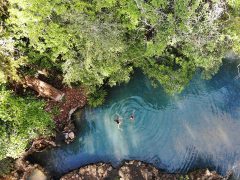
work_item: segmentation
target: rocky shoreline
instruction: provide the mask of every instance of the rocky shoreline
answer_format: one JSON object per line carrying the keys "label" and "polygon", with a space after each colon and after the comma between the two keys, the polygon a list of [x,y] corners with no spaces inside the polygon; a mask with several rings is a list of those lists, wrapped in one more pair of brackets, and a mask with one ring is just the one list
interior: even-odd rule
{"label": "rocky shoreline", "polygon": [[[70,172],[58,179],[63,180],[121,180],[231,180],[232,172],[225,176],[218,175],[215,171],[211,171],[207,169],[201,169],[189,172],[187,174],[173,173],[167,173],[163,171],[158,169],[152,165],[144,162],[135,160],[125,161],[120,167],[114,168],[111,164],[107,163],[98,163],[85,166],[78,169]],[[26,180],[48,180],[57,179],[52,177],[40,166],[35,164],[29,167],[22,177],[10,176],[3,178],[3,180],[19,180],[17,179]]]}
{"label": "rocky shoreline", "polygon": [[230,179],[231,173],[225,177],[218,174],[214,171],[210,171],[207,169],[202,169],[190,172],[186,174],[173,174],[164,172],[160,170],[149,164],[135,160],[130,161],[125,161],[120,167],[116,168],[112,167],[110,164],[104,163],[99,163],[85,166],[71,172],[67,174],[60,178],[60,180],[103,180],[101,179],[113,180],[117,179],[124,180],[153,180],[151,179],[158,180],[226,180]]}

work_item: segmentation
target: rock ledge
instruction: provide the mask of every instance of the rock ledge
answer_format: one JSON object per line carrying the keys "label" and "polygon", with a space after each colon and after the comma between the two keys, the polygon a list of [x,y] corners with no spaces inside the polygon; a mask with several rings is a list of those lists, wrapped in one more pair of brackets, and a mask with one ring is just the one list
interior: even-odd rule
{"label": "rock ledge", "polygon": [[151,165],[140,161],[132,160],[134,161],[125,161],[122,166],[117,168],[113,168],[110,164],[103,163],[99,163],[91,165],[88,165],[77,170],[75,170],[63,176],[60,180],[98,180],[105,179],[112,180],[116,179],[125,180],[153,180],[151,179],[158,180],[180,180],[178,179],[187,180],[225,180],[230,178],[218,175],[215,171],[210,171],[207,169],[203,169],[191,172],[187,174],[171,174],[163,172]]}

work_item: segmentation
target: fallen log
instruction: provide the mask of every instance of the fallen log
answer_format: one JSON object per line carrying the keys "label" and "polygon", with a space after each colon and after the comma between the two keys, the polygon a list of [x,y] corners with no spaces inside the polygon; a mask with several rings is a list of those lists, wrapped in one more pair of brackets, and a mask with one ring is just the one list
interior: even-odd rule
{"label": "fallen log", "polygon": [[55,101],[61,101],[64,96],[64,93],[61,91],[57,89],[51,85],[40,80],[34,77],[26,76],[25,79],[26,85],[39,93],[40,96],[49,98]]}

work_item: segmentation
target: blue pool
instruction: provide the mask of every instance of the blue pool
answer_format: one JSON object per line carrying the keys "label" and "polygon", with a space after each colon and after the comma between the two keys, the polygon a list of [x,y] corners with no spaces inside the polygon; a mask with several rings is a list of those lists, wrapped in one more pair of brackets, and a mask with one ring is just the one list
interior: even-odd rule
{"label": "blue pool", "polygon": [[[202,80],[199,75],[195,75],[191,82],[182,93],[174,96],[168,96],[161,87],[153,88],[149,80],[140,72],[136,72],[133,78],[128,84],[113,88],[110,91],[105,104],[97,108],[86,108],[83,116],[85,121],[75,141],[68,145],[63,145],[62,147],[34,154],[34,161],[39,163],[55,175],[60,175],[84,165],[101,161],[106,162],[110,162],[115,166],[119,165],[122,160],[128,160],[135,159],[144,161],[153,164],[159,168],[169,172],[186,172],[193,169],[207,167],[224,174],[229,170],[233,170],[236,178],[240,177],[240,80],[233,79],[237,74],[236,64],[232,63],[223,66],[217,75],[210,80]],[[119,114],[123,119],[121,126],[122,130],[119,130],[114,120]],[[130,122],[129,117],[134,111],[135,120]]]}

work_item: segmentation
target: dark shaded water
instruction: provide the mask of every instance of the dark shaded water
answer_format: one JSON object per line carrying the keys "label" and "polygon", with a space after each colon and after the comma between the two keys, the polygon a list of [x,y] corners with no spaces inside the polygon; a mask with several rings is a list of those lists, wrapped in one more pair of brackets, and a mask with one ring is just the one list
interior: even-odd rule
{"label": "dark shaded water", "polygon": [[[210,81],[202,80],[198,75],[194,78],[184,92],[179,95],[170,97],[164,93],[161,87],[154,89],[147,78],[140,73],[136,73],[132,81],[126,85],[118,87],[112,89],[104,106],[94,109],[87,108],[85,112],[86,123],[82,129],[75,142],[69,145],[65,145],[60,148],[34,154],[34,160],[42,165],[55,175],[60,175],[74,169],[84,165],[101,161],[110,162],[114,165],[118,165],[123,160],[138,159],[152,164],[169,172],[186,172],[191,169],[209,167],[224,175],[229,170],[233,170],[238,179],[240,172],[240,80],[233,80],[237,73],[236,64],[229,64],[223,66],[220,72]],[[122,131],[118,129],[114,120],[117,114],[123,117]],[[129,117],[133,111],[135,115],[135,120],[130,122]]]}

